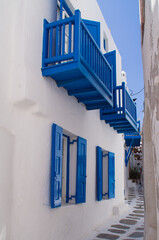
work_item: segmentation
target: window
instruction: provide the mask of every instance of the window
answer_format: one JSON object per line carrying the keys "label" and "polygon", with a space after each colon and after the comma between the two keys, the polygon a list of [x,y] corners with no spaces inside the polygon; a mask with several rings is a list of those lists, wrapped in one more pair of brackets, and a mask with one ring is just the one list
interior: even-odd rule
{"label": "window", "polygon": [[100,201],[103,199],[106,199],[115,198],[115,157],[114,153],[104,150],[100,147],[98,145],[96,149],[97,165],[97,200]]}
{"label": "window", "polygon": [[[74,51],[73,50],[73,45],[74,37],[72,33],[74,32],[74,26],[72,25],[70,30],[69,28],[69,24],[66,24],[64,30],[63,27],[59,28],[59,34],[58,39],[62,39],[60,38],[63,37],[63,30],[65,34],[65,40],[64,38],[65,43],[64,50],[64,54],[68,54],[69,53],[69,49],[70,47],[70,52]],[[57,1],[57,20],[69,18],[72,13],[72,12],[64,0]],[[58,48],[61,54],[62,50],[62,45],[60,45],[60,41],[59,40]],[[69,36],[71,36],[71,43],[69,47],[69,44]],[[69,62],[67,61],[62,61],[62,63],[65,62]]]}
{"label": "window", "polygon": [[59,207],[63,204],[68,203],[82,203],[86,202],[86,162],[87,144],[86,140],[78,136],[71,134],[64,130],[60,127],[53,123],[52,130],[52,155],[51,178],[51,207],[54,208]]}
{"label": "window", "polygon": [[108,39],[105,33],[104,34],[103,43],[103,47],[106,52],[108,52]]}

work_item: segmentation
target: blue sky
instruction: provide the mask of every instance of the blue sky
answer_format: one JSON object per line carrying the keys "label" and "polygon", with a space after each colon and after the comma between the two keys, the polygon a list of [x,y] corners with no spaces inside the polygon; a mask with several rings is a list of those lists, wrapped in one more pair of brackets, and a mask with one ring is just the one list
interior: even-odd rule
{"label": "blue sky", "polygon": [[[127,77],[127,81],[129,89],[133,91],[133,94],[137,93],[144,87],[142,67],[141,46],[140,31],[139,8],[139,4],[138,0],[97,0],[98,3],[101,9],[107,24],[110,30],[114,40],[122,58],[122,70],[126,71]],[[132,96],[132,98],[137,98],[136,102],[137,104],[137,115],[138,119],[142,122],[143,116],[143,112],[144,90],[142,92],[136,95]]]}

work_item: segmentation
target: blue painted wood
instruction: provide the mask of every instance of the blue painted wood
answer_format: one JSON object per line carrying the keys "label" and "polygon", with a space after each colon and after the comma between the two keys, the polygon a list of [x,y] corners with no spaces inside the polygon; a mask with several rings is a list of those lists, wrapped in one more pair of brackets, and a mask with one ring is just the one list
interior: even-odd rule
{"label": "blue painted wood", "polygon": [[133,133],[134,129],[132,128],[131,128],[127,130],[117,130],[118,133],[124,133],[124,134],[129,132],[132,131]]}
{"label": "blue painted wood", "polygon": [[121,106],[121,91],[120,90],[118,91],[119,95],[119,109]]}
{"label": "blue painted wood", "polygon": [[140,121],[137,121],[138,129],[139,134],[140,132]]}
{"label": "blue painted wood", "polygon": [[62,19],[63,11],[63,6],[64,0],[60,0],[60,19]]}
{"label": "blue painted wood", "polygon": [[65,0],[60,0],[60,19],[62,19],[63,8],[64,10],[65,8],[65,10],[70,17],[74,15],[73,14],[69,7],[68,6]]}
{"label": "blue painted wood", "polygon": [[59,39],[58,46],[59,44],[58,49],[58,55],[60,55],[61,57],[62,52],[61,54],[62,40],[62,35],[61,37],[62,31],[62,26],[59,26],[59,30],[58,35],[59,35]]}
{"label": "blue painted wood", "polygon": [[130,96],[126,89],[125,90],[125,94],[126,104],[126,108],[125,106],[127,113],[128,111],[129,115],[136,121],[137,124],[137,119],[136,108],[137,110],[136,105]]}
{"label": "blue painted wood", "polygon": [[121,123],[119,122],[122,121],[126,120],[125,117],[125,115],[121,113],[122,114],[116,114],[116,111],[111,111],[110,114],[108,112],[107,114],[103,113],[103,110],[101,110],[101,120],[106,120],[107,123],[112,123],[113,124],[115,122]]}
{"label": "blue painted wood", "polygon": [[[85,38],[85,41],[81,42],[82,50],[84,47],[85,51],[81,57],[82,62],[85,66],[87,69],[91,69],[98,79],[106,86],[108,90],[112,93],[112,89],[110,88],[112,80],[111,76],[112,78],[111,72],[112,70],[109,64],[101,52],[98,46],[93,38],[90,34],[83,21],[81,21],[82,33],[84,35],[82,39]],[[95,49],[95,57],[96,61],[94,62],[95,64],[95,66],[90,64],[90,61],[89,52],[91,52],[90,46]],[[104,65],[105,66],[103,67],[107,69],[107,75],[105,79],[101,78],[101,75],[102,67],[100,63],[103,61]],[[91,44],[88,43],[91,42]]]}
{"label": "blue painted wood", "polygon": [[[72,61],[65,63],[66,62],[59,64],[55,65],[42,68],[42,75],[44,76],[48,76],[46,77],[50,76],[55,80],[66,79],[66,75],[67,77],[68,80],[68,73],[70,77],[72,74],[74,79],[76,75],[80,74],[81,74],[79,70],[78,69],[78,63],[79,62],[75,61],[70,62]],[[64,66],[65,71],[62,71],[62,70]],[[78,73],[76,74],[75,70],[75,68]],[[79,79],[79,76],[78,77]]]}
{"label": "blue painted wood", "polygon": [[133,129],[132,132],[136,132],[137,130],[137,123],[135,119],[133,119],[131,115],[126,111],[126,120],[129,122]]}
{"label": "blue painted wood", "polygon": [[127,150],[125,148],[125,166],[126,168],[128,163],[127,160]]}
{"label": "blue painted wood", "polygon": [[82,19],[88,30],[94,39],[100,49],[100,22],[93,21]]}
{"label": "blue painted wood", "polygon": [[52,51],[53,39],[53,28],[51,28],[50,31],[50,38],[49,45],[50,43],[49,50],[49,58],[52,58],[52,53],[53,49]]}
{"label": "blue painted wood", "polygon": [[82,102],[87,106],[85,107],[89,107],[90,105],[95,107],[96,109],[101,108],[96,104],[103,105],[104,107],[105,103],[105,100],[103,99],[99,99],[101,98],[97,99],[93,98],[93,101],[92,99],[86,100],[87,99],[83,100],[78,99],[80,100],[77,101]]}
{"label": "blue painted wood", "polygon": [[71,41],[73,40],[72,37],[72,25],[70,21],[69,23],[69,54],[71,54]]}
{"label": "blue painted wood", "polygon": [[102,151],[101,147],[97,146],[96,148],[96,152],[97,168],[97,200],[100,201],[102,200],[103,196],[103,164],[102,155]]}
{"label": "blue painted wood", "polygon": [[70,168],[70,137],[64,134],[62,135],[67,138],[67,169],[66,184],[66,203],[69,203],[69,198],[70,200],[69,195],[69,174],[70,170],[69,172]]}
{"label": "blue painted wood", "polygon": [[74,23],[75,21],[75,16],[72,16],[72,17],[60,20],[57,20],[59,21],[48,23],[47,21],[46,27],[47,29],[52,28],[56,28],[56,26],[62,26],[63,24],[67,25],[65,24],[69,24],[69,22]]}
{"label": "blue painted wood", "polygon": [[[72,80],[63,80],[65,81],[61,81],[57,82],[57,86],[59,87],[63,86],[61,87],[66,87],[67,85],[72,84]],[[77,78],[74,80],[74,83],[75,85],[78,81],[80,84],[81,81],[82,80]]]}
{"label": "blue painted wood", "polygon": [[69,201],[69,178],[70,174],[69,176],[70,164],[70,147],[69,143],[70,141],[70,137],[68,137],[67,148],[67,172],[66,187],[66,203],[70,202]]}
{"label": "blue painted wood", "polygon": [[124,127],[124,128],[129,126],[130,128],[130,125],[126,123],[123,123],[119,125],[117,124],[111,124],[110,122],[110,127],[115,127],[113,128],[117,127],[115,128],[120,127]]}
{"label": "blue painted wood", "polygon": [[62,48],[62,55],[66,54],[65,53],[65,25],[64,23],[62,28],[63,30],[63,35]]}
{"label": "blue painted wood", "polygon": [[[112,70],[108,62],[100,50],[98,45],[84,23],[81,19],[80,12],[79,10],[75,11],[75,15],[67,19],[63,19],[53,23],[45,23],[45,29],[49,32],[53,32],[56,37],[51,39],[50,33],[44,34],[50,37],[51,44],[49,44],[47,39],[47,51],[49,51],[49,56],[43,54],[43,59],[42,72],[43,76],[50,76],[57,81],[57,86],[64,86],[68,91],[72,91],[77,90],[86,89],[86,93],[85,97],[88,98],[88,103],[85,104],[87,109],[100,109],[109,105],[109,107],[113,105],[112,77]],[[68,53],[65,53],[66,48],[65,45],[65,34],[66,24],[70,25],[69,26],[69,34]],[[97,91],[97,95],[87,95],[87,89],[93,88]],[[101,96],[101,101],[96,102],[96,97]],[[63,84],[65,80],[70,80],[71,80],[69,84]],[[52,57],[52,53],[55,50],[51,48],[55,46],[56,50],[54,55]],[[81,83],[75,80],[78,78],[82,78]],[[71,41],[73,41],[73,50],[71,45],[72,45]],[[92,103],[90,103],[89,96],[91,100],[92,98]],[[73,24],[75,26],[72,28]],[[78,94],[76,96],[78,99]]]}
{"label": "blue painted wood", "polygon": [[107,105],[103,104],[99,103],[101,104],[90,104],[88,105],[87,103],[86,108],[88,110],[93,110],[102,109]]}
{"label": "blue painted wood", "polygon": [[133,147],[138,146],[140,146],[141,137],[140,132],[140,121],[137,122],[137,127],[138,131],[136,132],[130,132],[132,131],[125,133],[125,136],[124,137],[126,146],[130,146],[133,141]]}
{"label": "blue painted wood", "polygon": [[111,152],[108,152],[108,197],[109,199],[114,198],[115,198],[115,154]]}
{"label": "blue painted wood", "polygon": [[70,17],[74,15],[73,14],[71,10],[68,6],[65,0],[59,0],[64,2],[63,3],[62,6]]}
{"label": "blue painted wood", "polygon": [[[121,126],[123,124],[127,124],[131,125],[123,118],[124,119],[121,118],[119,122],[119,119],[115,119],[115,118],[110,122],[108,123],[112,126],[110,127],[116,126],[117,123],[119,127],[121,123]],[[106,120],[106,122],[107,122],[107,121]]]}
{"label": "blue painted wood", "polygon": [[52,151],[51,176],[51,208],[61,207],[61,197],[62,179],[62,143],[63,129],[55,124],[53,124],[52,127]]}
{"label": "blue painted wood", "polygon": [[48,56],[48,31],[46,27],[46,26],[48,23],[46,19],[44,19],[43,26],[43,43],[42,58],[42,68],[46,67],[45,60]]}
{"label": "blue painted wood", "polygon": [[74,29],[75,33],[74,31],[75,37],[74,44],[75,60],[79,60],[80,46],[80,26],[81,18],[81,14],[79,10],[76,10],[75,13],[75,24]]}
{"label": "blue painted wood", "polygon": [[[116,81],[116,50],[109,52],[105,54],[104,55],[104,56],[109,63],[113,71],[113,89],[115,89],[117,84]],[[116,103],[116,95],[114,95],[114,107],[117,105],[115,105]]]}
{"label": "blue painted wood", "polygon": [[[59,26],[56,26],[56,58],[59,54]],[[48,63],[52,63],[50,62],[52,61],[48,62]],[[44,61],[47,62],[47,61],[48,60]]]}
{"label": "blue painted wood", "polygon": [[126,111],[126,93],[125,88],[125,84],[123,81],[122,86],[122,96],[123,98],[122,100],[123,110],[124,115]]}
{"label": "blue painted wood", "polygon": [[[132,148],[131,146],[130,151],[129,150],[127,151],[126,149],[125,152],[125,167],[129,166],[128,165],[129,160],[132,152]],[[129,153],[127,152],[129,151]]]}
{"label": "blue painted wood", "polygon": [[[106,108],[101,110],[100,114],[101,120],[106,120],[106,123],[110,123],[112,128],[113,127],[115,127],[113,128],[119,132],[117,133],[123,133],[128,131],[128,129],[132,131],[133,132],[137,130],[136,108],[136,106],[131,98],[129,94],[125,88],[125,83],[122,83],[122,86],[118,86],[114,88],[114,93],[116,101],[113,108]],[[123,120],[126,125],[125,126],[124,128],[123,124]],[[121,122],[121,126],[120,124]]]}
{"label": "blue painted wood", "polygon": [[76,95],[81,96],[86,96],[88,94],[92,94],[97,93],[97,90],[95,88],[91,88],[87,89],[83,88],[84,89],[70,90],[69,89],[68,94],[71,96],[75,95],[78,96]]}
{"label": "blue painted wood", "polygon": [[[136,146],[140,146],[141,136],[142,135],[135,135],[137,136],[133,135],[135,136],[131,135],[129,136],[127,135],[125,137],[125,142],[126,146],[130,146],[132,139],[133,141],[133,146],[135,147]],[[129,133],[125,133],[127,134]]]}
{"label": "blue painted wood", "polygon": [[[45,58],[45,62],[44,60],[45,64],[50,64],[48,63],[52,64],[50,63],[56,63],[56,62],[69,60],[74,58],[74,54],[72,52],[71,54],[67,55],[69,54],[65,55],[63,55],[50,58],[46,59]],[[56,55],[60,53],[59,52],[57,48]]]}
{"label": "blue painted wood", "polygon": [[128,149],[129,150],[125,150],[125,166],[127,167],[130,157],[131,153],[132,153],[133,145],[133,140],[131,140],[131,143]]}
{"label": "blue painted wood", "polygon": [[86,201],[86,164],[87,146],[87,141],[84,139],[80,137],[78,137],[77,142],[77,166],[76,183],[76,203],[85,203]]}
{"label": "blue painted wood", "polygon": [[104,104],[105,100],[100,96],[92,96],[91,98],[90,96],[88,100],[88,97],[80,97],[78,98],[78,102],[86,102],[84,103],[89,102],[87,103],[91,102],[94,103],[94,101],[95,101],[99,102],[98,101],[102,102],[102,100]]}
{"label": "blue painted wood", "polygon": [[128,130],[132,127],[129,125],[123,125],[125,126],[121,125],[119,126],[114,126],[114,129],[117,130],[125,130],[123,131]]}
{"label": "blue painted wood", "polygon": [[[117,130],[118,130],[122,129],[126,131],[129,131],[127,130],[132,129],[133,131],[133,128],[131,124],[124,124],[126,125],[121,124],[117,126],[116,125],[112,126],[115,128],[116,126]],[[127,123],[127,122],[126,121],[126,123]],[[134,130],[134,131],[135,131],[136,130]]]}
{"label": "blue painted wood", "polygon": [[110,103],[111,107],[112,105],[112,94],[107,87],[101,80],[100,82],[100,79],[95,73],[83,59],[81,56],[81,63],[79,63],[79,67],[82,73],[91,83],[97,90],[100,94],[101,93],[106,100],[106,101]]}

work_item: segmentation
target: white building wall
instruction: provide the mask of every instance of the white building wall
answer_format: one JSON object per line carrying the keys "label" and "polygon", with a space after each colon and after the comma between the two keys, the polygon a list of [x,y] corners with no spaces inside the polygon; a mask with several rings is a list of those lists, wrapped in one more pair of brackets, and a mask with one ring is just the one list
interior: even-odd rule
{"label": "white building wall", "polygon": [[[50,22],[56,19],[56,0],[33,0],[21,1],[1,0],[0,7],[1,24],[0,31],[1,36],[0,81],[1,88],[0,101],[1,116],[0,119],[0,145],[2,149],[0,161],[0,175],[1,179],[0,190],[2,194],[0,200],[0,206],[2,209],[0,216],[0,239],[7,240],[33,240],[46,239],[63,240],[84,239],[96,227],[103,223],[112,215],[113,207],[124,203],[124,146],[122,134],[118,134],[103,121],[100,120],[99,111],[87,111],[84,105],[77,102],[76,98],[68,96],[66,90],[58,87],[53,79],[42,77],[41,70],[43,27],[43,19],[45,18]],[[50,208],[50,174],[51,164],[51,123],[55,123],[72,133],[87,139],[87,166],[86,203],[82,204],[65,206],[55,209]],[[96,146],[98,145],[109,151],[115,152],[115,167],[116,177],[115,199],[105,200],[100,202],[96,201]],[[101,35],[105,29],[109,43],[109,51],[117,49],[99,8],[95,0],[79,1],[72,0],[72,6],[81,10],[83,18],[93,20],[101,21]],[[117,50],[117,81],[121,84],[121,59]]]}
{"label": "white building wall", "polygon": [[153,240],[159,239],[159,153],[159,100],[159,36],[159,0],[140,0],[141,20],[142,46],[143,69],[144,73],[145,101],[144,119],[143,136],[143,151],[144,163],[143,161],[144,169],[144,184],[145,206],[145,233],[144,240],[155,239]]}

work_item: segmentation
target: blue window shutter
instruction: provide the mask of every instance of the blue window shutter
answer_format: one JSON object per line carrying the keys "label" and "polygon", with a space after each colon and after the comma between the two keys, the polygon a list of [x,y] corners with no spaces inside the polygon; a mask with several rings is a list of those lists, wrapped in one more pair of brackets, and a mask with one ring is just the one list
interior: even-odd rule
{"label": "blue window shutter", "polygon": [[61,207],[61,197],[62,179],[62,145],[63,129],[55,124],[53,124],[52,127],[52,155],[51,174],[51,208]]}
{"label": "blue window shutter", "polygon": [[111,198],[115,198],[115,154],[111,152],[109,152],[108,155],[108,196],[109,200]]}
{"label": "blue window shutter", "polygon": [[102,200],[103,190],[103,166],[102,153],[102,149],[98,146],[96,147],[96,151],[97,167],[97,200],[100,201]]}
{"label": "blue window shutter", "polygon": [[87,141],[84,139],[80,137],[78,137],[77,142],[77,167],[76,184],[76,203],[82,203],[86,202],[86,163],[87,145]]}
{"label": "blue window shutter", "polygon": [[84,23],[91,34],[95,41],[99,47],[100,49],[100,22],[93,21],[87,20],[83,20]]}

